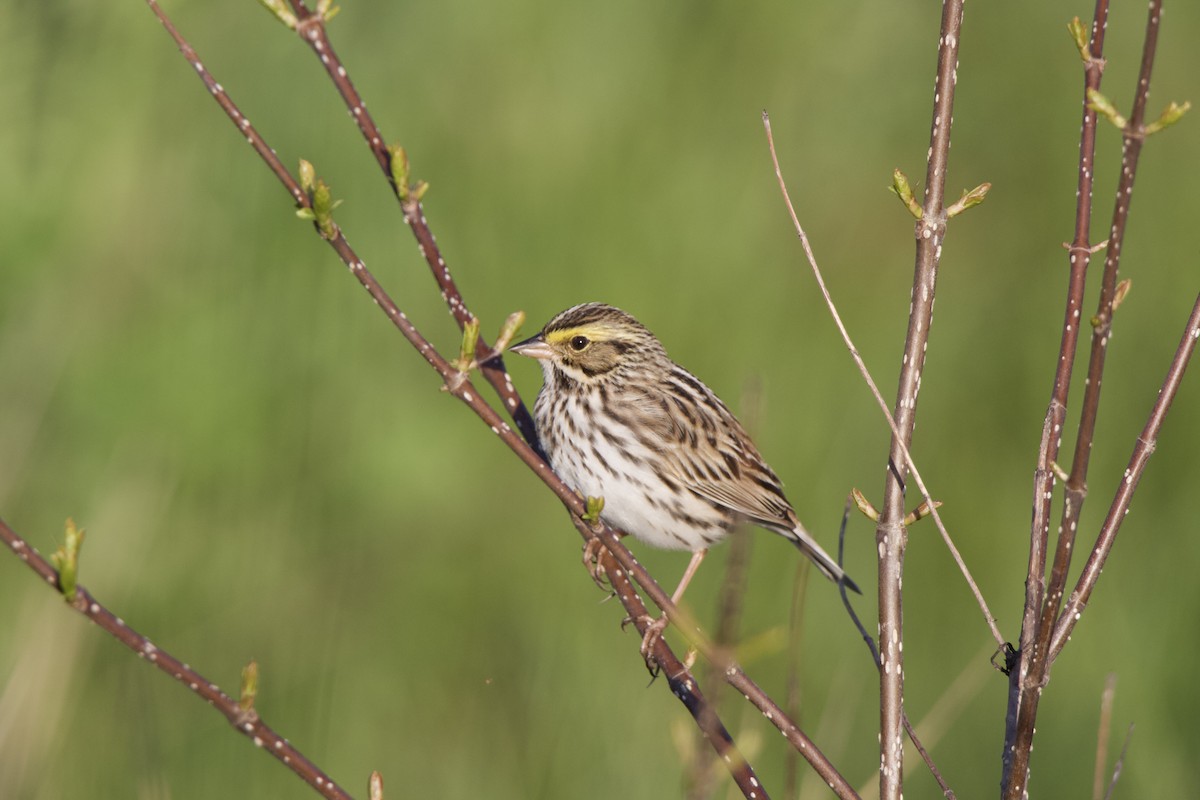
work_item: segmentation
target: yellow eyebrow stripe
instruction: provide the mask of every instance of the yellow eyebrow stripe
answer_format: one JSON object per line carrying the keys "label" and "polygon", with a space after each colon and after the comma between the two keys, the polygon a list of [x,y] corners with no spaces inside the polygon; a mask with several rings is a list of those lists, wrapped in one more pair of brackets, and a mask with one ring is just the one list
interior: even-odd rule
{"label": "yellow eyebrow stripe", "polygon": [[575,336],[582,335],[594,341],[601,341],[614,338],[613,334],[618,331],[616,326],[601,324],[589,324],[552,331],[545,337],[547,342],[554,344],[568,341]]}

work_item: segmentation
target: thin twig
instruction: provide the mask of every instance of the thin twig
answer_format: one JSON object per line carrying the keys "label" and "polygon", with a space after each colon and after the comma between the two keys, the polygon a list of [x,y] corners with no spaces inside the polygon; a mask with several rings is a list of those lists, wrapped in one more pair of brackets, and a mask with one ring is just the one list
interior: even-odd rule
{"label": "thin twig", "polygon": [[1156,447],[1157,439],[1186,369],[1200,339],[1200,294],[1198,294],[1176,351],[1143,430],[1137,438],[1132,454],[1098,536],[1069,599],[1055,625],[1048,656],[1053,659],[1061,652],[1086,607],[1124,519],[1128,512],[1137,486]]}
{"label": "thin twig", "polygon": [[[253,707],[247,709],[194,669],[133,629],[93,597],[83,586],[77,585],[68,605],[86,617],[107,633],[212,706],[240,733],[250,739],[262,750],[291,770],[311,787],[325,797],[335,800],[348,800],[351,796],[285,738],[268,726]],[[47,560],[4,522],[0,519],[0,540],[22,561],[48,584],[61,590],[58,573]]]}
{"label": "thin twig", "polygon": [[[1034,478],[1033,511],[1026,579],[1026,590],[1016,667],[1009,672],[1010,685],[1002,761],[1002,784],[1005,798],[1020,797],[1027,778],[1029,750],[1033,733],[1031,712],[1035,716],[1039,691],[1027,692],[1030,672],[1041,675],[1045,660],[1045,648],[1038,648],[1039,637],[1038,622],[1046,623],[1042,613],[1045,594],[1045,567],[1056,462],[1065,418],[1088,265],[1092,251],[1090,245],[1090,225],[1093,191],[1096,112],[1089,107],[1088,94],[1099,87],[1103,71],[1103,46],[1107,26],[1108,0],[1096,0],[1087,56],[1085,62],[1074,239],[1069,249],[1069,272],[1066,306],[1052,393],[1043,424]],[[1067,554],[1061,551],[1067,541],[1060,536],[1060,552],[1056,559],[1064,577]],[[1013,781],[1014,772],[1021,776]]]}
{"label": "thin twig", "polygon": [[[902,710],[902,725],[911,742],[923,760],[946,797],[950,800],[954,800],[954,793],[945,781],[935,763],[916,733],[916,729],[909,720],[906,711]],[[844,606],[853,623],[858,630],[873,659],[877,670],[882,670],[882,665],[879,650],[874,639],[868,632],[850,602],[848,593],[844,585],[839,587]],[[843,531],[845,526],[845,519],[848,515],[852,500],[848,498],[846,508],[846,513],[843,522]]]}
{"label": "thin twig", "polygon": [[916,250],[909,318],[893,413],[900,434],[893,433],[884,487],[883,506],[875,532],[879,558],[878,587],[880,674],[880,800],[900,800],[903,792],[903,725],[904,675],[902,593],[903,562],[908,538],[904,522],[907,466],[906,459],[915,426],[917,403],[929,337],[937,276],[948,217],[943,202],[949,154],[963,7],[962,0],[944,0],[940,28],[932,119],[922,214],[915,227]]}
{"label": "thin twig", "polygon": [[1125,128],[1119,187],[1114,207],[1098,310],[1094,324],[1088,381],[1081,410],[1073,467],[1067,481],[1055,555],[1048,588],[1045,583],[1045,562],[1055,470],[1081,322],[1081,308],[1091,250],[1089,234],[1096,119],[1090,96],[1099,89],[1103,68],[1102,53],[1107,17],[1107,0],[1098,0],[1085,67],[1084,122],[1081,134],[1079,178],[1075,238],[1069,248],[1071,269],[1067,304],[1051,402],[1048,407],[1035,478],[1034,507],[1019,664],[1010,693],[1017,693],[1015,725],[1006,732],[1004,786],[1005,800],[1016,800],[1026,795],[1031,751],[1039,701],[1057,651],[1050,640],[1055,634],[1078,522],[1086,495],[1086,477],[1098,410],[1107,345],[1110,338],[1117,271],[1124,239],[1137,164],[1143,138],[1145,109],[1161,19],[1161,0],[1150,1],[1134,107]]}
{"label": "thin twig", "polygon": [[[943,6],[930,146],[927,167],[925,201],[915,232],[917,248],[911,309],[894,414],[887,414],[887,406],[853,345],[825,287],[806,236],[786,190],[773,143],[768,115],[764,112],[764,122],[779,183],[801,243],[843,339],[888,418],[893,433],[883,512],[877,528],[877,543],[880,551],[879,584],[880,639],[885,645],[882,655],[880,717],[880,796],[886,800],[899,800],[902,790],[903,657],[902,652],[901,575],[907,532],[904,526],[904,474],[914,467],[909,449],[936,288],[936,275],[945,231],[946,213],[943,202],[962,18],[962,0],[947,0]],[[1004,642],[993,617],[935,510],[933,514],[938,528],[968,581],[998,644]],[[925,500],[933,507],[932,496],[912,469]]]}
{"label": "thin twig", "polygon": [[[806,234],[797,216],[782,174],[775,148],[769,115],[764,111],[763,119],[776,176],[792,221],[821,292],[846,347],[881,411],[894,437],[899,436],[900,431],[889,407],[847,330],[827,287]],[[1004,638],[996,624],[996,618],[991,612],[977,584],[948,531],[937,509],[937,505],[927,487],[908,448],[900,437],[903,460],[928,507],[937,529],[978,604],[991,634],[998,646],[1004,645]]]}
{"label": "thin twig", "polygon": [[[654,642],[654,655],[656,662],[666,677],[670,690],[686,707],[701,732],[729,771],[738,787],[746,798],[768,798],[767,793],[760,783],[751,766],[734,743],[731,736],[688,669],[674,654],[659,635]],[[628,613],[639,634],[645,636],[652,619],[637,593],[635,588],[611,551],[605,550],[599,554],[599,560],[613,589]],[[576,526],[585,541],[596,534],[587,524],[577,519]]]}
{"label": "thin twig", "polygon": [[[337,90],[402,208],[405,221],[409,227],[451,313],[460,329],[474,319],[464,300],[427,222],[420,199],[395,182],[392,162],[396,155],[387,143],[328,37],[325,18],[319,13],[309,10],[301,0],[288,0],[297,19],[296,32],[318,58]],[[477,340],[475,351],[483,375],[496,392],[521,434],[535,449],[539,449],[536,430],[533,420],[514,385],[501,357],[493,352],[486,338],[480,335]]]}

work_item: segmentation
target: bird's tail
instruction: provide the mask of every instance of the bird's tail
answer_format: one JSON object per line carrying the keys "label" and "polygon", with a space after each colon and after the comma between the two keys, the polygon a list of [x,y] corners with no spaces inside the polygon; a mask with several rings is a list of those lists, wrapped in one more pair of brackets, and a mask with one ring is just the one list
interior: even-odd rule
{"label": "bird's tail", "polygon": [[803,527],[797,524],[790,537],[797,548],[809,558],[826,577],[838,584],[843,584],[848,588],[858,594],[862,593],[857,585],[834,560],[829,556]]}

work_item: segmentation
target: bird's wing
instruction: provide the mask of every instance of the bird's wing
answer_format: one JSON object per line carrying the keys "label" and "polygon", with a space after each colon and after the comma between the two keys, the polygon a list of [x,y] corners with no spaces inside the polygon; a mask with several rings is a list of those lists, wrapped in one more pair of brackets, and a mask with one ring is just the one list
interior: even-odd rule
{"label": "bird's wing", "polygon": [[[669,477],[696,494],[766,527],[791,531],[797,523],[793,509],[784,496],[779,479],[762,458],[742,426],[728,409],[705,385],[687,373],[688,382],[640,403],[643,418],[661,445],[660,449]],[[698,403],[705,410],[697,414]]]}
{"label": "bird's wing", "polygon": [[[706,386],[685,372],[686,380],[660,393],[637,396],[629,408],[638,418],[647,444],[664,458],[664,475],[702,498],[730,510],[752,522],[782,534],[810,557],[823,574],[861,594],[857,586],[799,523],[776,475],[762,458],[738,420]],[[698,408],[707,409],[707,413],[698,412]]]}

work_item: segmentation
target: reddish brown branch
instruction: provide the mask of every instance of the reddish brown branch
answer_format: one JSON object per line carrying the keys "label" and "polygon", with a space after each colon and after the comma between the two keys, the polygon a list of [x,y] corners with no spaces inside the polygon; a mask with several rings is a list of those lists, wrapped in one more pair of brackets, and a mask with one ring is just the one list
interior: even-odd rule
{"label": "reddish brown branch", "polygon": [[[1040,686],[1049,667],[1044,646],[1053,617],[1042,613],[1046,595],[1045,570],[1055,471],[1065,420],[1081,316],[1087,270],[1090,260],[1090,224],[1093,192],[1096,112],[1089,107],[1088,93],[1099,88],[1103,70],[1103,47],[1108,15],[1108,0],[1096,0],[1082,99],[1083,104],[1074,238],[1069,248],[1069,272],[1066,305],[1051,399],[1044,419],[1034,479],[1033,507],[1026,581],[1026,591],[1016,668],[1010,671],[1010,689],[1003,757],[1002,783],[1005,798],[1020,797],[1025,787]],[[1061,552],[1067,541],[1060,536],[1060,552],[1056,558],[1064,576],[1069,554]]]}
{"label": "reddish brown branch", "polygon": [[[133,629],[99,602],[83,586],[77,586],[69,605],[134,652],[200,697],[222,714],[236,730],[254,742],[257,746],[282,763],[323,796],[337,800],[348,800],[351,796],[289,742],[265,723],[254,708],[246,710],[235,700],[195,670]],[[0,539],[25,563],[46,582],[60,591],[58,572],[40,553],[0,520]]]}
{"label": "reddish brown branch", "polygon": [[[1089,95],[1099,88],[1103,66],[1102,51],[1107,19],[1107,2],[1098,0],[1085,70],[1084,102],[1075,238],[1069,248],[1071,269],[1066,314],[1052,399],[1047,413],[1035,482],[1034,511],[1019,662],[1011,678],[1009,722],[1005,740],[1004,797],[1021,798],[1027,790],[1029,760],[1041,691],[1049,679],[1050,666],[1066,640],[1059,641],[1059,631],[1067,612],[1059,613],[1079,520],[1087,492],[1086,481],[1100,399],[1107,346],[1110,339],[1118,270],[1144,131],[1145,108],[1161,19],[1161,0],[1150,2],[1141,65],[1131,115],[1124,132],[1123,152],[1097,312],[1092,321],[1093,331],[1088,373],[1071,472],[1065,487],[1061,521],[1048,587],[1044,575],[1054,471],[1066,413],[1070,379],[1079,332],[1086,271],[1090,258],[1089,230],[1096,122],[1096,112],[1089,107]],[[1106,557],[1111,541],[1099,552],[1105,537],[1103,530],[1088,562]],[[1121,484],[1132,497],[1133,482]],[[1120,519],[1116,520],[1110,535],[1114,538]],[[1084,603],[1094,584],[1094,580],[1086,589]]]}
{"label": "reddish brown branch", "polygon": [[1061,652],[1083,612],[1098,580],[1105,561],[1111,551],[1122,522],[1129,511],[1132,498],[1149,459],[1154,451],[1161,428],[1190,360],[1200,339],[1200,295],[1198,295],[1174,356],[1146,423],[1136,443],[1096,542],[1091,551],[1069,600],[1057,620],[1049,646],[1049,655],[1052,660]]}
{"label": "reddish brown branch", "polygon": [[1151,18],[1147,26],[1139,77],[1133,100],[1133,109],[1123,135],[1122,161],[1105,254],[1105,261],[1096,313],[1092,319],[1091,349],[1071,470],[1064,491],[1064,500],[1054,561],[1052,567],[1040,634],[1048,628],[1047,619],[1052,620],[1057,616],[1065,587],[1078,524],[1087,494],[1087,475],[1094,438],[1108,345],[1111,338],[1118,272],[1140,155],[1144,142],[1145,111],[1161,15],[1161,2],[1158,9],[1151,5]]}
{"label": "reddish brown branch", "polygon": [[[447,305],[460,329],[474,318],[466,304],[427,222],[420,200],[407,195],[407,188],[396,185],[392,165],[393,154],[328,37],[324,18],[320,14],[310,11],[301,0],[288,0],[299,22],[295,30],[319,59],[337,90],[402,207],[405,221],[414,236]],[[491,346],[481,334],[476,343],[476,354],[483,375],[493,388],[524,438],[539,450],[534,422],[514,385],[501,357],[491,357]]]}

